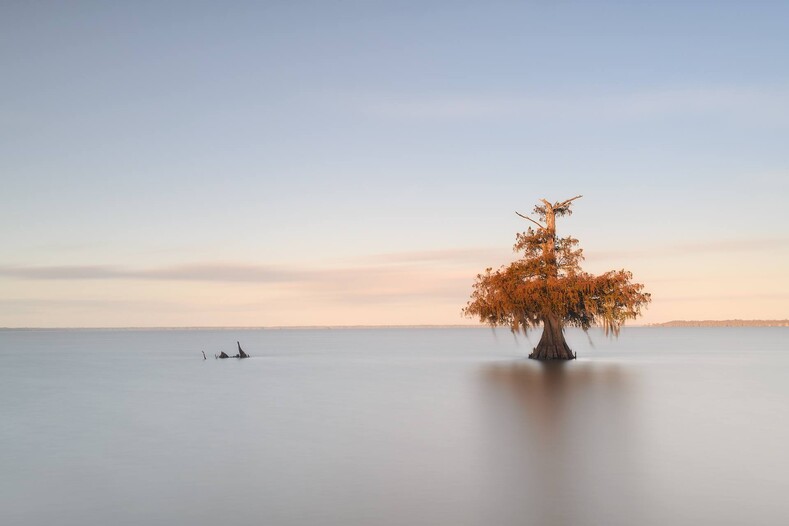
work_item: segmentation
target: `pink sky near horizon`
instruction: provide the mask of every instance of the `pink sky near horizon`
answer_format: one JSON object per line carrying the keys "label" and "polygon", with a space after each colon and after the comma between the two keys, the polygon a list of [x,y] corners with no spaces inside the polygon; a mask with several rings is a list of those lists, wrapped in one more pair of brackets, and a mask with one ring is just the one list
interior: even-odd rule
{"label": "pink sky near horizon", "polygon": [[[468,298],[475,275],[488,266],[498,267],[517,257],[504,247],[376,254],[356,261],[342,261],[323,266],[261,265],[222,263],[140,268],[105,266],[0,267],[0,279],[4,292],[15,300],[0,300],[0,313],[5,327],[263,326],[422,325],[476,324],[475,320],[462,317],[460,311]],[[789,252],[788,243],[774,240],[752,246],[719,242],[706,245],[657,247],[653,253],[640,251],[586,252],[585,270],[595,272],[623,268],[633,271],[635,281],[645,284],[654,299],[642,317],[630,324],[656,323],[679,319],[784,319],[787,300],[786,284],[777,286],[775,280],[783,274],[782,259],[773,266],[762,265],[761,272],[746,281],[737,279],[742,267],[739,259],[721,256],[766,253],[770,247],[783,246],[783,254]]]}

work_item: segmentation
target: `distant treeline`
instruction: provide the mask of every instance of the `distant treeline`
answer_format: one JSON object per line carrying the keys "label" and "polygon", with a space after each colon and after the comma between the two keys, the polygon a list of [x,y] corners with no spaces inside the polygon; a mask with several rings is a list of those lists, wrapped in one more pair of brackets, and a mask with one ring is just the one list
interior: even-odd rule
{"label": "distant treeline", "polygon": [[744,320],[737,319],[733,320],[676,320],[663,323],[652,324],[649,326],[662,327],[789,327],[789,319],[779,320]]}

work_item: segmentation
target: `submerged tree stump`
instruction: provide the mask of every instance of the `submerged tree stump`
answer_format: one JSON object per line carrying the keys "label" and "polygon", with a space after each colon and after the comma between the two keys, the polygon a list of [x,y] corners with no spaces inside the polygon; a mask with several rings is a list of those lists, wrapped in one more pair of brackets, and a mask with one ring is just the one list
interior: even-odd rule
{"label": "submerged tree stump", "polygon": [[219,354],[216,358],[222,359],[233,358],[237,358],[241,359],[250,357],[250,355],[243,351],[241,347],[239,342],[237,341],[238,350],[238,354],[231,356],[224,352],[224,351]]}

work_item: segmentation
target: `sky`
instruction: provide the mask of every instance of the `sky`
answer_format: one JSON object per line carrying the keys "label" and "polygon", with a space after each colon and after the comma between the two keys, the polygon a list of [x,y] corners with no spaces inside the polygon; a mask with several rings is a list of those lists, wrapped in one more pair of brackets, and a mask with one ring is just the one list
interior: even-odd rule
{"label": "sky", "polygon": [[681,319],[781,319],[789,317],[789,30],[789,3],[764,1],[304,2],[45,2],[8,0],[0,6],[0,327],[109,327],[475,324],[461,315],[477,272],[514,261],[514,236],[529,225],[514,212],[528,213],[541,197],[555,202],[581,194],[572,216],[558,221],[558,234],[578,237],[590,272],[627,268],[654,298],[638,324]]}

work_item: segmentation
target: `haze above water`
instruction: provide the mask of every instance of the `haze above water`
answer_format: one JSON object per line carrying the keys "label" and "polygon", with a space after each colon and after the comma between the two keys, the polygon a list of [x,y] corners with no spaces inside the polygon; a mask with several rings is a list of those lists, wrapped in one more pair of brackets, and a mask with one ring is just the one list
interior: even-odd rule
{"label": "haze above water", "polygon": [[[593,348],[583,332],[568,331],[568,340],[580,359],[560,367],[545,367],[524,358],[537,340],[516,342],[508,332],[479,329],[0,331],[2,422],[0,429],[0,523],[7,525],[346,525],[789,524],[789,422],[789,358],[786,328],[628,328],[616,342],[592,331]],[[221,349],[234,354],[238,339],[252,360],[214,360]]]}

